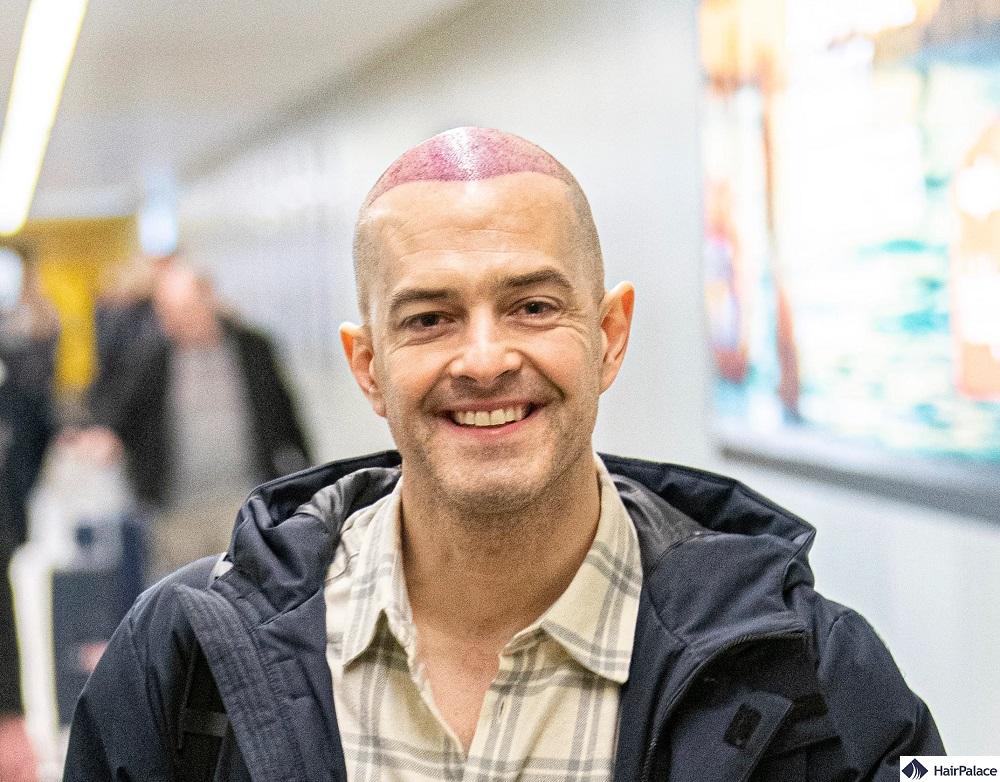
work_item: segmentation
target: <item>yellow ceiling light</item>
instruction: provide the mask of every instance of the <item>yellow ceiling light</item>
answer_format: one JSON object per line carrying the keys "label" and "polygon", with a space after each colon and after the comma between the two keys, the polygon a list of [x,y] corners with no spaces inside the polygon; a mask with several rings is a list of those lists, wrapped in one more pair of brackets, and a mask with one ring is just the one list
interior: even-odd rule
{"label": "yellow ceiling light", "polygon": [[70,63],[75,49],[88,0],[32,0],[27,16],[17,61],[0,143],[0,234],[11,234],[20,230],[27,218]]}

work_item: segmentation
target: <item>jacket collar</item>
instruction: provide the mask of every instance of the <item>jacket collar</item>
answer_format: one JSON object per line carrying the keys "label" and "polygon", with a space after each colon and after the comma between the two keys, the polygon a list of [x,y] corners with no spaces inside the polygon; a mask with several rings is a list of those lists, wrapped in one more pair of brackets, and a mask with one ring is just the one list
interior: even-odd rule
{"label": "jacket collar", "polygon": [[[781,610],[781,593],[795,582],[813,582],[806,556],[816,533],[810,525],[735,480],[696,469],[601,454],[637,530],[644,581],[662,622],[681,637],[704,630],[706,623],[745,622],[749,615],[743,593],[754,599],[772,596],[750,614]],[[399,478],[400,455],[393,450],[378,454],[326,464],[266,483],[253,492],[238,515],[229,557],[236,567],[263,591],[276,612],[288,610],[319,590],[339,535],[339,526],[350,514],[390,492]],[[328,523],[294,511],[331,483],[337,488],[323,493]],[[735,558],[705,562],[700,552],[710,549],[715,554],[725,549]]]}

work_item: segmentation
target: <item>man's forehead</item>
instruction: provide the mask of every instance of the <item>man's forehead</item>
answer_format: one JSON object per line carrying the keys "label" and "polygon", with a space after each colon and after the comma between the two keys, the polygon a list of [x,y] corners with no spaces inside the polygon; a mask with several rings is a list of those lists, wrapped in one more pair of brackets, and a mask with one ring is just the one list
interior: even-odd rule
{"label": "man's forehead", "polygon": [[451,230],[486,228],[527,234],[537,232],[565,235],[576,228],[576,217],[568,188],[562,181],[546,175],[533,172],[520,172],[477,181],[452,180],[412,181],[404,183],[383,194],[367,209],[367,219],[384,240],[393,235],[415,233],[438,229]]}
{"label": "man's forehead", "polygon": [[370,204],[386,192],[402,184],[418,181],[477,181],[514,173],[533,172],[550,175],[569,183],[568,173],[551,155],[525,139],[498,130],[470,127],[454,129],[433,137],[406,152],[386,170],[369,193],[366,203]]}
{"label": "man's forehead", "polygon": [[379,244],[379,262],[372,267],[372,280],[384,285],[387,296],[398,287],[432,288],[446,285],[452,288],[497,288],[511,285],[509,278],[535,274],[541,268],[562,270],[563,278],[575,280],[580,267],[577,257],[577,222],[564,182],[536,172],[517,172],[478,182],[452,181],[409,181],[384,194],[370,209],[370,231]]}

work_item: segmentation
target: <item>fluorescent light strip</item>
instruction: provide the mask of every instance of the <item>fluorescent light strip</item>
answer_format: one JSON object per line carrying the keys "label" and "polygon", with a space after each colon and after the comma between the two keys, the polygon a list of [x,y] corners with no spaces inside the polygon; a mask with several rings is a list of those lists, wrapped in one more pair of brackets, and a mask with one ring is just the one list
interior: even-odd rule
{"label": "fluorescent light strip", "polygon": [[0,144],[0,234],[15,234],[24,224],[27,218],[66,78],[87,6],[87,0],[32,0],[28,11],[15,71]]}

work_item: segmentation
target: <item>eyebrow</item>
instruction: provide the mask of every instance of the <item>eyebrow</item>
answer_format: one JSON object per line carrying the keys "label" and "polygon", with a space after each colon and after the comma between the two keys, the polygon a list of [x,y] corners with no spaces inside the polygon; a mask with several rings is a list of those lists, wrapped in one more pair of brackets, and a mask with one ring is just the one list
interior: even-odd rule
{"label": "eyebrow", "polygon": [[568,293],[572,292],[573,286],[568,277],[558,270],[551,268],[544,268],[536,271],[504,278],[500,282],[499,287],[517,289],[538,286],[536,285],[551,284]]}
{"label": "eyebrow", "polygon": [[396,292],[390,297],[388,311],[390,316],[394,316],[400,309],[411,303],[418,302],[446,301],[454,297],[457,291],[453,288],[407,288]]}
{"label": "eyebrow", "polygon": [[[518,290],[543,285],[553,285],[566,293],[572,292],[574,286],[566,275],[552,267],[517,275],[498,277],[493,284],[494,289]],[[416,287],[399,290],[390,296],[388,311],[391,317],[408,304],[419,302],[441,302],[456,298],[459,291],[453,287],[422,288]]]}

